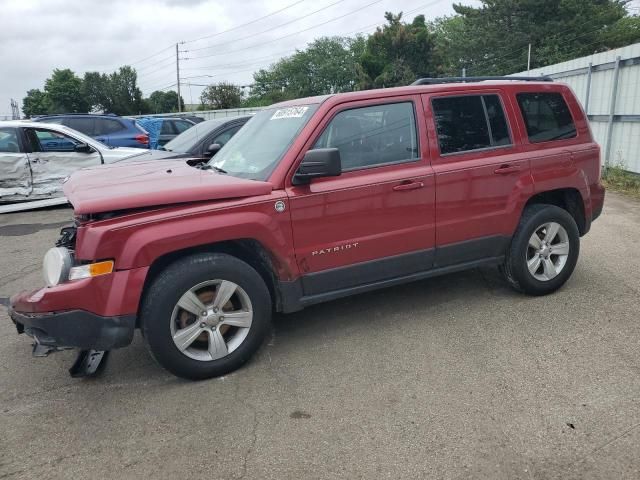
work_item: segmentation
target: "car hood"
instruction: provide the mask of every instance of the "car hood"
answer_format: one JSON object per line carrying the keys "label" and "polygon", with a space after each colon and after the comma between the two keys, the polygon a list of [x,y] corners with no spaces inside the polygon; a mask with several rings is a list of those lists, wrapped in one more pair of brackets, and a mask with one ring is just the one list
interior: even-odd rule
{"label": "car hood", "polygon": [[64,194],[73,206],[76,214],[88,214],[191,202],[246,197],[269,194],[272,190],[272,183],[243,179],[218,173],[214,170],[203,170],[192,167],[182,160],[156,160],[151,162],[135,163],[123,163],[83,169],[72,174],[63,186]]}
{"label": "car hood", "polygon": [[102,148],[100,149],[103,160],[105,164],[108,164],[119,161],[126,158],[130,158],[139,156],[149,152],[149,150],[145,149],[130,147],[118,147],[114,148]]}
{"label": "car hood", "polygon": [[132,148],[126,150],[133,150],[133,152],[129,152],[125,155],[115,157],[110,161],[105,161],[105,163],[128,162],[142,162],[155,160],[192,157],[193,155],[182,153],[158,150],[145,150]]}

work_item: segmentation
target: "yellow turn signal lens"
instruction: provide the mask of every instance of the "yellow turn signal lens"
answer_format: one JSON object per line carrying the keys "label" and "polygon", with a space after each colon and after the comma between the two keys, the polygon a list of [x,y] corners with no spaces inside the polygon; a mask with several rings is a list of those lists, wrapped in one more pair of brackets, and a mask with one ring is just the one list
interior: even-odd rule
{"label": "yellow turn signal lens", "polygon": [[69,272],[69,280],[78,280],[108,274],[113,272],[114,262],[111,260],[99,262],[72,267]]}
{"label": "yellow turn signal lens", "polygon": [[106,261],[90,264],[89,267],[90,276],[92,277],[107,274],[112,273],[114,264],[115,263],[112,260]]}

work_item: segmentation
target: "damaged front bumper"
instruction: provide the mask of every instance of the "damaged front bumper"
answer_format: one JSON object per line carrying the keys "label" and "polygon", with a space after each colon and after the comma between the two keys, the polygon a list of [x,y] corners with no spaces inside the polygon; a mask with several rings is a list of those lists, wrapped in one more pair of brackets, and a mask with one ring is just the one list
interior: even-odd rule
{"label": "damaged front bumper", "polygon": [[73,310],[62,312],[40,313],[25,313],[16,311],[13,307],[9,307],[9,313],[19,333],[25,333],[33,337],[37,344],[48,347],[61,348],[78,348],[84,350],[110,350],[127,346],[132,342],[136,321],[135,315],[105,317],[81,310]]}

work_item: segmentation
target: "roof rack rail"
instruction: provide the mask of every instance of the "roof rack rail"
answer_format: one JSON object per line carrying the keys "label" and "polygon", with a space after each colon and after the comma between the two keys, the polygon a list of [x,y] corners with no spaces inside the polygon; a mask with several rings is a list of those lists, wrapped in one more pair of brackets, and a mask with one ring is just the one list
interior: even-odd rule
{"label": "roof rack rail", "polygon": [[528,77],[518,76],[479,76],[475,77],[453,77],[431,78],[419,78],[410,85],[428,85],[448,83],[458,83],[475,82],[496,80],[505,81],[520,81],[543,82],[553,82],[553,79],[549,76]]}

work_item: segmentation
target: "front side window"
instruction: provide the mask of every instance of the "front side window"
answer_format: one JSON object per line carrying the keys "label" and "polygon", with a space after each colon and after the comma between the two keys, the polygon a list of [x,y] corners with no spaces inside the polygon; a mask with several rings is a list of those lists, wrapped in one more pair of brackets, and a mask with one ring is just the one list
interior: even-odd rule
{"label": "front side window", "polygon": [[358,108],[342,111],[334,117],[316,142],[313,148],[338,148],[340,152],[342,167],[344,171],[386,164],[407,161],[413,161],[419,158],[414,109],[411,102],[397,103]]}
{"label": "front side window", "polygon": [[432,103],[441,155],[464,152],[495,147],[511,145],[511,140],[508,126],[500,98],[496,95],[468,95],[469,96],[433,98]]}
{"label": "front side window", "polygon": [[0,128],[0,153],[19,153],[20,150],[17,133],[17,129],[8,127],[4,128]]}
{"label": "front side window", "polygon": [[188,129],[192,126],[194,126],[190,123],[185,121],[179,120],[175,120],[177,121],[173,121],[174,125],[174,127],[179,135],[181,133]]}
{"label": "front side window", "polygon": [[524,118],[529,139],[530,142],[535,143],[573,138],[577,136],[577,133],[574,122],[568,107],[563,97],[560,93],[521,93],[517,95],[517,100]]}
{"label": "front side window", "polygon": [[27,131],[27,136],[34,152],[74,152],[76,147],[80,142],[68,136],[58,132],[42,129],[31,129]]}
{"label": "front side window", "polygon": [[[243,128],[239,130],[215,156],[211,164],[226,171],[229,175],[257,180],[266,180],[271,174],[295,139],[298,134],[307,123],[317,109],[317,104],[286,107],[272,107],[260,111],[247,122]],[[185,134],[192,131],[190,128]]]}

